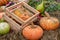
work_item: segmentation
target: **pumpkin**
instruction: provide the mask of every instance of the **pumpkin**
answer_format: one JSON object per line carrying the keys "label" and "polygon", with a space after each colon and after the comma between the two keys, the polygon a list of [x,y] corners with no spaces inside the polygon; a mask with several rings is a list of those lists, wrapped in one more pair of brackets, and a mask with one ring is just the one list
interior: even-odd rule
{"label": "pumpkin", "polygon": [[23,36],[27,39],[29,39],[33,40],[41,38],[43,34],[43,31],[41,27],[37,25],[34,25],[34,28],[32,25],[28,25],[30,26],[25,27],[22,32]]}
{"label": "pumpkin", "polygon": [[26,20],[30,17],[26,14],[22,14],[20,17],[21,19]]}
{"label": "pumpkin", "polygon": [[7,34],[10,30],[10,25],[8,23],[4,22],[3,22],[1,23],[0,24],[0,35],[2,35]]}
{"label": "pumpkin", "polygon": [[3,15],[4,14],[6,14],[4,12],[0,12],[0,19],[2,19]]}
{"label": "pumpkin", "polygon": [[40,22],[39,22],[42,28],[46,30],[53,30],[58,28],[59,26],[59,20],[57,18],[53,17],[48,17],[50,18],[46,17],[42,17],[44,18],[41,18]]}
{"label": "pumpkin", "polygon": [[0,20],[2,17],[2,12],[0,15]]}
{"label": "pumpkin", "polygon": [[19,9],[18,9],[14,11],[15,15],[16,15],[21,18],[21,19],[26,20],[31,16],[27,15],[27,12],[24,12],[24,14],[21,13]]}
{"label": "pumpkin", "polygon": [[9,1],[10,0],[0,0],[0,6],[6,5]]}
{"label": "pumpkin", "polygon": [[21,15],[21,14],[19,10],[20,9],[16,9],[14,12],[14,14],[18,16],[19,18]]}

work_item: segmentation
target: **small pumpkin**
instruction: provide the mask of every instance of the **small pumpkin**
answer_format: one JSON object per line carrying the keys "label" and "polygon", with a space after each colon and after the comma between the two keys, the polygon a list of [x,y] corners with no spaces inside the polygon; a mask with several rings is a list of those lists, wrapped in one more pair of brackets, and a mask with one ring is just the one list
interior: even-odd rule
{"label": "small pumpkin", "polygon": [[1,23],[0,24],[0,35],[2,35],[7,34],[10,30],[10,25],[8,23],[4,22],[3,22]]}
{"label": "small pumpkin", "polygon": [[20,9],[16,9],[14,12],[14,14],[18,16],[19,18],[21,15],[21,14],[19,10]]}
{"label": "small pumpkin", "polygon": [[42,19],[41,17],[40,23],[41,27],[46,30],[53,30],[58,28],[59,26],[59,20],[56,18],[52,17],[48,18],[49,17],[43,17]]}
{"label": "small pumpkin", "polygon": [[34,25],[34,28],[32,25],[28,25],[30,26],[25,27],[22,32],[23,36],[27,39],[29,39],[33,40],[41,38],[43,34],[43,31],[41,27],[37,25]]}
{"label": "small pumpkin", "polygon": [[0,12],[0,19],[4,18],[3,17],[3,14],[6,14],[4,12]]}
{"label": "small pumpkin", "polygon": [[0,6],[6,5],[9,1],[10,0],[0,0]]}
{"label": "small pumpkin", "polygon": [[0,14],[0,19],[1,19],[3,14]]}
{"label": "small pumpkin", "polygon": [[30,17],[31,16],[29,16],[26,14],[22,14],[20,17],[21,19],[26,20]]}
{"label": "small pumpkin", "polygon": [[41,25],[43,29],[48,30],[53,30],[58,28],[59,26],[59,20],[57,18],[53,17],[50,16],[48,12],[45,11],[45,15],[48,17],[45,17],[41,18],[40,22],[40,26]]}
{"label": "small pumpkin", "polygon": [[24,12],[24,14],[19,11],[21,10],[18,9],[14,11],[15,15],[16,15],[21,18],[21,19],[26,20],[30,17],[27,13],[28,12]]}

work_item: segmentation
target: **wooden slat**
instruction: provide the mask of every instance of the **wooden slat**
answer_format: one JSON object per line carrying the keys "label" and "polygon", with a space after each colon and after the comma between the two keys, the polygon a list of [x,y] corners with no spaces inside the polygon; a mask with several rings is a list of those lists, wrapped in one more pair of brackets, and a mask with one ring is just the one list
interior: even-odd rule
{"label": "wooden slat", "polygon": [[[13,6],[19,7],[22,3],[20,2],[11,6],[6,8],[7,9],[9,9],[9,11],[15,7]],[[18,6],[17,5],[18,3]]]}
{"label": "wooden slat", "polygon": [[37,14],[37,13],[41,13],[39,12],[35,9],[24,2],[23,1],[23,5],[31,11]]}
{"label": "wooden slat", "polygon": [[23,26],[22,24],[23,28],[30,24],[32,24],[30,23],[37,19],[37,17],[32,20],[23,24]]}
{"label": "wooden slat", "polygon": [[[7,10],[6,14],[8,14],[14,19],[17,21],[22,24],[23,23],[25,23],[20,19],[22,18],[20,18],[13,13],[11,13],[8,11]],[[9,13],[7,13],[7,12],[8,12]]]}
{"label": "wooden slat", "polygon": [[16,30],[14,31],[18,31],[23,27],[21,26],[14,21],[6,15],[4,15],[3,18],[11,25],[11,29]]}

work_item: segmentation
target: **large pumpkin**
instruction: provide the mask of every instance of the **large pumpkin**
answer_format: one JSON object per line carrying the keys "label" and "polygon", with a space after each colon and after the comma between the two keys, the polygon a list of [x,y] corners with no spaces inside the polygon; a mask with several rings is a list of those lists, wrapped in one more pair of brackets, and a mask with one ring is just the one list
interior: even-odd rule
{"label": "large pumpkin", "polygon": [[52,30],[58,28],[59,24],[59,20],[56,18],[52,17],[48,18],[49,17],[43,17],[42,19],[41,17],[40,24],[43,29],[50,30]]}
{"label": "large pumpkin", "polygon": [[42,37],[43,33],[43,31],[41,27],[36,25],[33,25],[36,27],[34,27],[30,25],[24,28],[22,34],[23,32],[23,36],[27,39],[36,40]]}
{"label": "large pumpkin", "polygon": [[0,0],[0,6],[6,5],[9,1],[10,0]]}

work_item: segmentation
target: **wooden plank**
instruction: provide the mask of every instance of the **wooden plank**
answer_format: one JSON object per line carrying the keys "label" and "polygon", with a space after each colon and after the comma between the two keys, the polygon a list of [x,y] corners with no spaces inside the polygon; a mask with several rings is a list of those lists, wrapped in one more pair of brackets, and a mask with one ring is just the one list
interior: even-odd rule
{"label": "wooden plank", "polygon": [[24,2],[23,1],[23,5],[31,11],[37,14],[37,13],[41,13],[39,12],[35,9]]}
{"label": "wooden plank", "polygon": [[13,20],[6,15],[4,15],[3,18],[11,25],[11,29],[16,30],[14,31],[18,31],[23,27],[18,24]]}
{"label": "wooden plank", "polygon": [[13,13],[11,13],[8,11],[5,13],[11,16],[11,17],[17,21],[22,24],[23,23],[25,23],[20,19],[22,18],[20,18]]}

